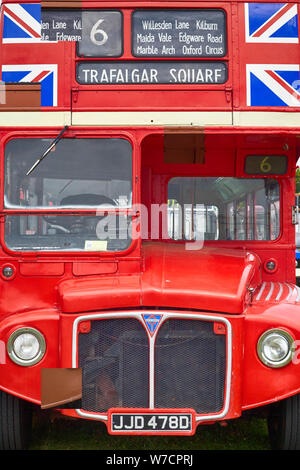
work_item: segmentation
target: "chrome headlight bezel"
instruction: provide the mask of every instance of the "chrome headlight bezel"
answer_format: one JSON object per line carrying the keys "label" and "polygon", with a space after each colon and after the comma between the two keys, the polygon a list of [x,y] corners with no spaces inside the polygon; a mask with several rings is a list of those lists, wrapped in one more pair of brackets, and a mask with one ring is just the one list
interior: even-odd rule
{"label": "chrome headlight bezel", "polygon": [[[7,351],[9,356],[13,362],[19,365],[24,366],[31,366],[38,363],[43,357],[45,353],[46,349],[46,342],[44,336],[39,331],[34,328],[28,327],[21,327],[14,331],[9,337],[7,344]],[[37,339],[39,346],[38,352],[30,359],[23,359],[17,355],[14,347],[16,339],[23,334],[31,334]]]}
{"label": "chrome headlight bezel", "polygon": [[[262,363],[267,366],[273,368],[278,368],[283,367],[290,363],[292,359],[295,352],[295,345],[294,338],[285,329],[278,328],[268,330],[261,335],[258,341],[257,346],[257,353]],[[273,336],[277,336],[286,341],[288,347],[288,351],[286,355],[280,360],[276,361],[271,359],[267,357],[264,350],[264,346],[267,340]]]}

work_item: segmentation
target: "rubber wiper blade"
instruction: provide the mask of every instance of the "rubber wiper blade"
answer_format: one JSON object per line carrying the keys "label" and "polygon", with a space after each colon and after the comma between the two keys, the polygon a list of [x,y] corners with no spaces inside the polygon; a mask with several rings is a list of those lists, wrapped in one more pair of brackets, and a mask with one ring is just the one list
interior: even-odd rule
{"label": "rubber wiper blade", "polygon": [[59,141],[62,137],[62,136],[68,128],[68,126],[66,125],[59,134],[50,146],[39,159],[35,162],[31,168],[27,171],[26,176],[30,175],[33,171],[39,164],[48,154],[54,147]]}

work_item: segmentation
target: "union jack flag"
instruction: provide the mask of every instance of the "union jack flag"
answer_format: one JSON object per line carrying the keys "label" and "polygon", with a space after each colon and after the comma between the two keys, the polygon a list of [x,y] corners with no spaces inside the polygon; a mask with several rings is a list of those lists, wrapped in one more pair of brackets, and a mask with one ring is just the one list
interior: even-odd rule
{"label": "union jack flag", "polygon": [[27,65],[2,65],[2,82],[33,83],[41,83],[41,107],[50,106],[57,106],[57,64],[35,64],[31,65],[25,64]]}
{"label": "union jack flag", "polygon": [[279,64],[252,64],[247,66],[247,106],[283,106],[300,107],[300,77],[299,73],[300,69],[299,65]]}
{"label": "union jack flag", "polygon": [[246,42],[271,43],[299,43],[298,32],[298,21],[297,4],[292,4],[288,3],[284,4],[278,3],[247,3],[245,6],[246,28]]}
{"label": "union jack flag", "polygon": [[5,4],[3,7],[3,44],[14,43],[35,43],[41,41],[41,4]]}
{"label": "union jack flag", "polygon": [[[254,107],[300,107],[300,70],[299,61],[293,62],[299,53],[294,49],[299,47],[298,20],[298,9],[297,4],[289,3],[250,3],[245,5],[245,43],[263,43],[255,54],[257,63],[246,63],[247,106]],[[278,57],[282,58],[279,63],[266,63],[269,54],[274,52],[274,43],[277,44]],[[289,54],[283,48],[290,44]]]}

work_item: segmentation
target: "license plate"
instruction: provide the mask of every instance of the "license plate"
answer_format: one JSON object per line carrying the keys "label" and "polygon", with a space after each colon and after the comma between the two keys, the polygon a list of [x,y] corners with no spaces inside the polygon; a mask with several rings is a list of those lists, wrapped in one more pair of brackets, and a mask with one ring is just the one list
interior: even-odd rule
{"label": "license plate", "polygon": [[193,413],[126,413],[112,412],[110,419],[110,431],[113,433],[165,433],[169,434],[174,433],[191,434],[193,430]]}

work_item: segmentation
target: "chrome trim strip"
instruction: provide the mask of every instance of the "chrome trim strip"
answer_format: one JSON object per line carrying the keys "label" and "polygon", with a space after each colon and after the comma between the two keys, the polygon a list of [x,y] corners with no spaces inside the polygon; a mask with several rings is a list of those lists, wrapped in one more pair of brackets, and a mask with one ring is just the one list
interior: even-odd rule
{"label": "chrome trim strip", "polygon": [[293,290],[288,283],[285,283],[285,286],[286,284],[289,290],[289,293],[285,300],[288,301],[290,297],[292,294]]}
{"label": "chrome trim strip", "polygon": [[296,302],[299,302],[300,300],[300,288],[296,285],[295,285],[297,293]]}
{"label": "chrome trim strip", "polygon": [[[219,414],[215,414],[203,416],[196,415],[196,422],[220,419],[224,418],[228,412],[230,401],[232,362],[232,328],[230,322],[225,318],[213,315],[208,315],[194,314],[190,315],[181,313],[177,313],[163,313],[163,324],[166,319],[173,318],[193,319],[211,321],[221,322],[225,324],[227,328],[227,346],[226,377],[225,382],[226,386],[225,391],[225,398],[224,409]],[[119,312],[117,313],[113,312],[113,313],[81,315],[74,320],[73,326],[72,349],[72,367],[77,368],[77,339],[78,325],[80,321],[114,318],[124,318],[125,315]],[[150,360],[149,379],[150,383],[149,404],[154,407],[154,354],[155,334],[150,340]],[[76,413],[82,417],[91,418],[106,421],[108,420],[108,415],[86,412],[76,408]],[[132,311],[126,312],[126,318],[135,318],[141,322],[144,326],[142,315],[145,313],[150,314],[157,314],[157,311],[147,311],[145,312],[138,312]]]}
{"label": "chrome trim strip", "polygon": [[295,291],[296,291],[296,296],[297,294],[297,289],[295,285],[293,285],[292,290],[292,295],[293,293],[292,297],[293,296]]}
{"label": "chrome trim strip", "polygon": [[274,285],[272,281],[271,284],[269,292],[265,300],[266,300],[266,301],[270,299],[271,296],[274,289]]}
{"label": "chrome trim strip", "polygon": [[259,292],[256,298],[256,300],[259,300],[265,287],[266,283],[267,282],[263,282],[263,283]]}
{"label": "chrome trim strip", "polygon": [[280,298],[283,290],[282,283],[279,282],[278,285],[279,283],[279,291],[278,295],[277,295],[275,300],[278,301]]}
{"label": "chrome trim strip", "polygon": [[[147,334],[148,332],[150,350],[149,351],[149,408],[154,408],[155,398],[154,394],[155,376],[155,340],[157,332],[156,333],[156,334],[151,337],[146,328]],[[159,329],[158,327],[157,330]]]}

